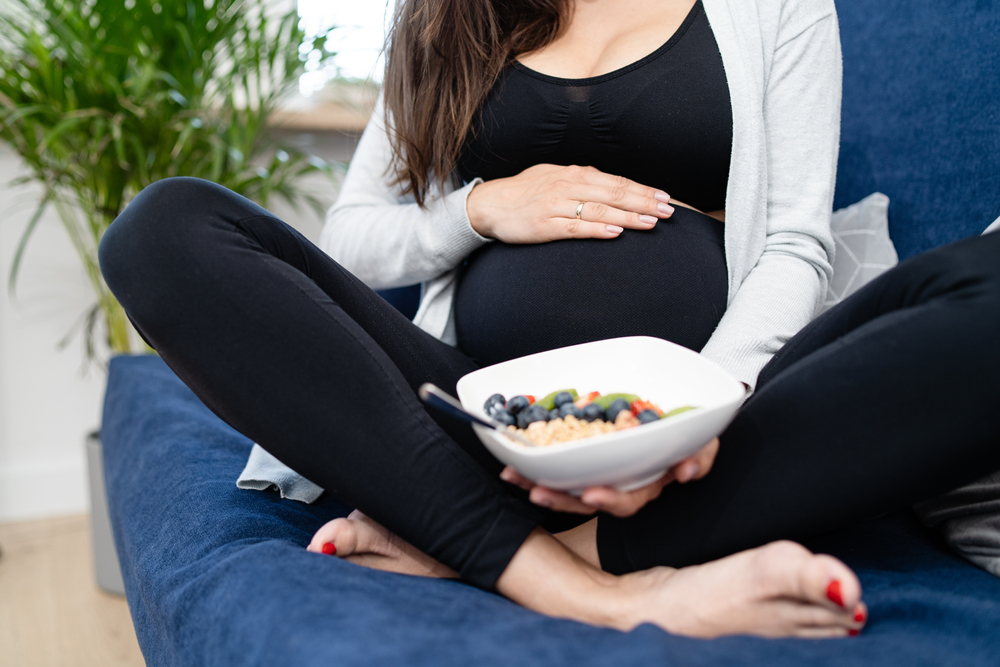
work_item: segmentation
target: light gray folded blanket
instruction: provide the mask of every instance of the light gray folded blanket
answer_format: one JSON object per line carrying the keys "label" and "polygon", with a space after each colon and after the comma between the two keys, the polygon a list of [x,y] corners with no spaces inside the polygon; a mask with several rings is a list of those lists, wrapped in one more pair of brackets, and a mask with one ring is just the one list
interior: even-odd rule
{"label": "light gray folded blanket", "polygon": [[312,503],[323,493],[324,489],[290,469],[255,442],[246,465],[237,481],[237,486],[242,489],[261,491],[276,488],[282,497],[307,503]]}

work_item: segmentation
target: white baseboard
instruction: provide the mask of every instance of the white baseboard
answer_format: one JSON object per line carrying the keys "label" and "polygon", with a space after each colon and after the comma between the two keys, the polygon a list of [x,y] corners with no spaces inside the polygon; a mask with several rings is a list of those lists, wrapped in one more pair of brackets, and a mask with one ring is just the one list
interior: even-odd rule
{"label": "white baseboard", "polygon": [[58,460],[31,462],[0,466],[0,523],[17,521],[89,512],[88,487],[84,459],[75,457]]}

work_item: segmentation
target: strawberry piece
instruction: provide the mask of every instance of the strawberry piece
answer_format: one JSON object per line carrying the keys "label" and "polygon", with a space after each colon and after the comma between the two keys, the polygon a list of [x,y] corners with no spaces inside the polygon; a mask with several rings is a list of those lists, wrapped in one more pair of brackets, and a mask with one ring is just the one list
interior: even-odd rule
{"label": "strawberry piece", "polygon": [[573,404],[578,408],[582,408],[588,405],[601,395],[599,391],[591,392],[585,396],[578,398]]}
{"label": "strawberry piece", "polygon": [[634,416],[638,416],[638,414],[645,410],[652,410],[660,417],[662,417],[663,413],[661,409],[650,401],[638,400],[631,403],[631,410]]}

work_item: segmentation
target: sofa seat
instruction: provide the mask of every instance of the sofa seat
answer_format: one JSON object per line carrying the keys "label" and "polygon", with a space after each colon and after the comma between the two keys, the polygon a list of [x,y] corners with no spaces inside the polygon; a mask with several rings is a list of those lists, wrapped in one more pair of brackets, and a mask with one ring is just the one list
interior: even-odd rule
{"label": "sofa seat", "polygon": [[156,356],[118,357],[111,364],[102,432],[111,515],[129,603],[139,642],[149,667],[172,666],[374,665],[590,667],[600,665],[799,666],[803,665],[944,666],[996,665],[1000,644],[1000,581],[951,553],[936,534],[920,526],[910,513],[887,516],[814,541],[809,547],[839,556],[860,575],[871,620],[860,637],[836,640],[770,640],[742,637],[705,641],[676,637],[648,624],[626,633],[541,616],[495,595],[458,582],[420,578],[370,570],[339,559],[304,551],[313,532],[325,522],[350,510],[327,493],[312,505],[280,499],[278,493],[240,490],[234,485],[253,444],[213,415]]}

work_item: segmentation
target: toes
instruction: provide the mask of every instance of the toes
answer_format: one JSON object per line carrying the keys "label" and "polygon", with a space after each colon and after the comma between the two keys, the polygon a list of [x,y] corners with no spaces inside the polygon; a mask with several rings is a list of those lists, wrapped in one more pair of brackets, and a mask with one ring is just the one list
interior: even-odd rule
{"label": "toes", "polygon": [[310,552],[346,557],[356,552],[358,545],[358,537],[357,524],[348,518],[338,518],[324,524],[314,535],[307,548]]}
{"label": "toes", "polygon": [[356,509],[348,517],[335,519],[327,523],[316,532],[307,548],[308,551],[344,557],[366,554],[371,554],[390,557],[398,554],[398,550],[394,545],[389,532],[383,527]]}
{"label": "toes", "polygon": [[[867,619],[867,610],[861,603],[861,585],[855,574],[841,561],[831,556],[813,554],[799,544],[785,541],[779,541],[758,549],[758,560],[764,573],[763,578],[771,596],[786,598],[835,612],[840,627],[858,627]],[[861,621],[854,620],[860,615]]]}
{"label": "toes", "polygon": [[855,574],[843,563],[837,559],[827,555],[814,555],[805,563],[800,572],[800,586],[804,595],[810,600],[850,612],[853,621],[853,612],[861,601],[861,585]]}
{"label": "toes", "polygon": [[811,639],[838,638],[852,636],[850,630],[842,627],[801,627],[794,632],[794,636],[800,638]]}
{"label": "toes", "polygon": [[855,635],[858,634],[868,621],[868,611],[867,607],[863,602],[859,602],[853,609],[852,622],[850,629],[849,634]]}
{"label": "toes", "polygon": [[846,634],[847,630],[855,626],[850,617],[841,610],[837,610],[814,604],[788,600],[774,602],[775,610],[774,615],[781,620],[782,625],[800,630],[815,630],[819,629],[832,631],[834,635],[841,635]]}
{"label": "toes", "polygon": [[793,636],[807,638],[845,637],[859,635],[867,619],[867,608],[862,604],[857,604],[850,614],[842,609],[819,605],[808,602],[785,599],[772,601],[763,605],[762,610],[771,621],[761,633],[767,636]]}
{"label": "toes", "polygon": [[458,574],[392,534],[385,528],[359,511],[354,511],[346,518],[338,518],[327,523],[316,532],[307,548],[311,553],[327,553],[346,559],[355,564],[375,569],[412,575],[445,578],[458,578]]}

